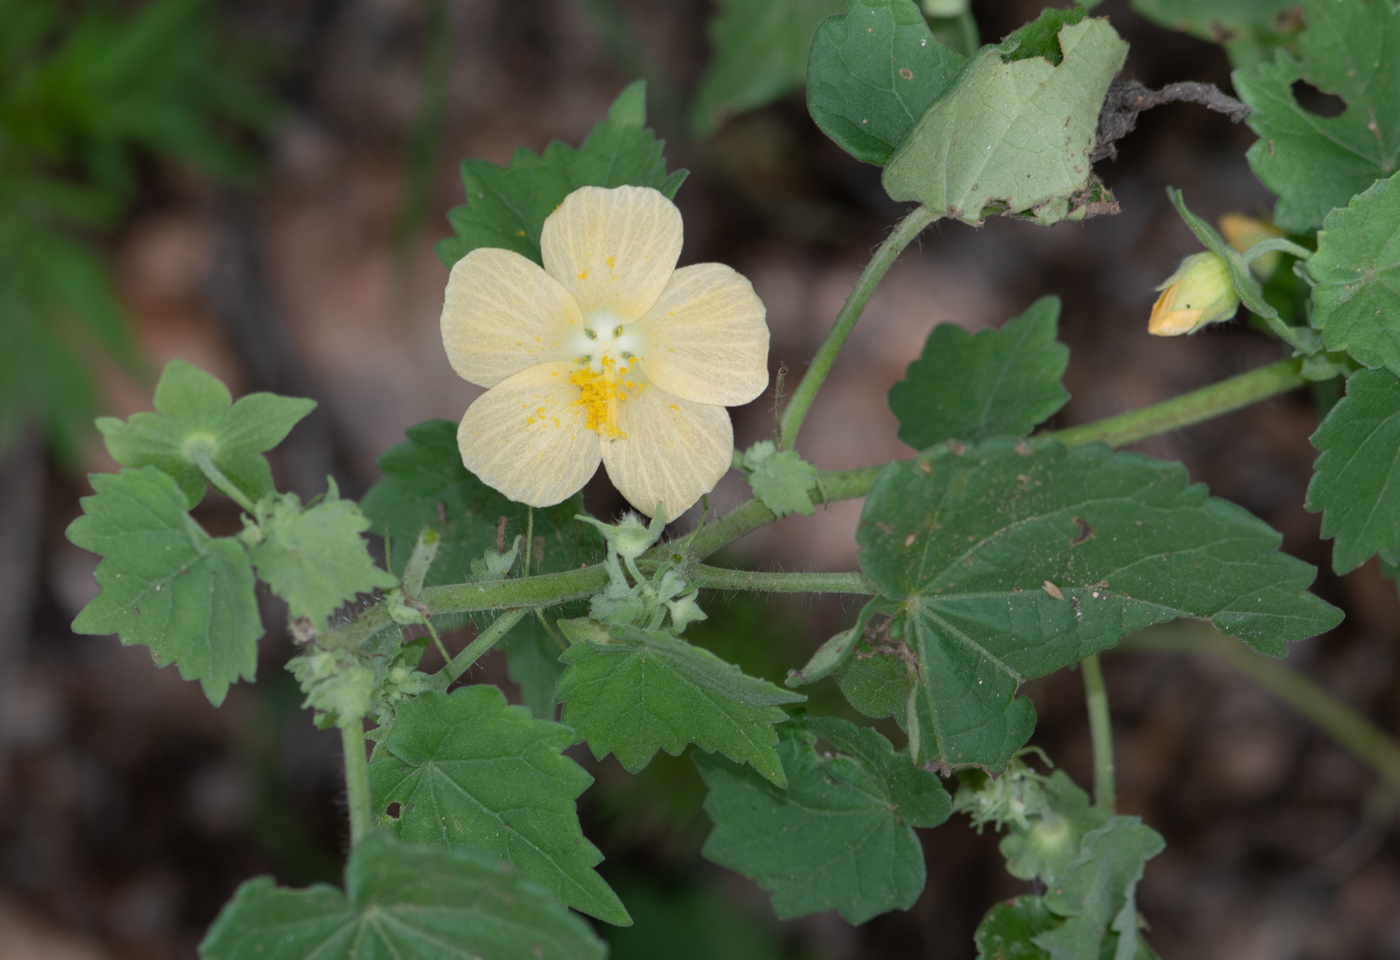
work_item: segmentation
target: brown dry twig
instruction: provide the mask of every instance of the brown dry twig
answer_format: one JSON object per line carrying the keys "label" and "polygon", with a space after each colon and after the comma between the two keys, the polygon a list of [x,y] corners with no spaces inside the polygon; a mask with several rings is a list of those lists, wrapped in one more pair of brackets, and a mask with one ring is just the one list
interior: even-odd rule
{"label": "brown dry twig", "polygon": [[1170,84],[1155,92],[1137,81],[1124,81],[1112,84],[1099,115],[1095,148],[1090,158],[1092,163],[1107,158],[1117,158],[1116,142],[1134,129],[1139,113],[1154,107],[1175,102],[1195,103],[1228,116],[1235,124],[1245,119],[1251,111],[1250,107],[1225,94],[1212,84],[1196,82],[1182,82]]}

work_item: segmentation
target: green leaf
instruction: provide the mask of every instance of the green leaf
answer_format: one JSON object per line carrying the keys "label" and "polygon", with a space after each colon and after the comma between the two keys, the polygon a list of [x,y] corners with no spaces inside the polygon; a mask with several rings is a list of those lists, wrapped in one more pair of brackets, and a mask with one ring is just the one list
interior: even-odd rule
{"label": "green leaf", "polygon": [[101,592],[80,612],[73,625],[74,632],[86,634],[118,633],[122,643],[148,645],[158,667],[176,661],[182,678],[200,681],[207,698],[217,707],[223,701],[229,685],[241,677],[250,681],[256,676],[257,640],[263,632],[255,596],[252,569],[237,538],[210,538],[188,515],[185,497],[171,477],[151,466],[112,474],[91,474],[89,479],[97,495],[82,499],[84,514],[68,526],[67,537],[78,546],[104,556],[95,573]]}
{"label": "green leaf", "polygon": [[[1280,198],[1273,212],[1274,223],[1291,233],[1306,234],[1322,226],[1325,216],[1379,179],[1396,173],[1400,148],[1400,28],[1400,7],[1392,0],[1337,2],[1333,0],[1302,0],[1306,28],[1298,37],[1299,60],[1281,51],[1272,62],[1233,72],[1232,79],[1240,98],[1253,109],[1246,122],[1261,137],[1246,154],[1255,175]],[[1303,108],[1294,97],[1292,85],[1300,79],[1345,101],[1347,108],[1340,116],[1322,117]]]}
{"label": "green leaf", "polygon": [[[857,727],[839,718],[807,718],[781,725],[779,752],[789,783],[785,790],[724,759],[697,755],[695,761],[710,791],[704,806],[716,826],[703,848],[705,858],[746,875],[773,894],[773,908],[781,919],[835,909],[850,923],[861,923],[889,910],[910,908],[926,884],[922,849],[913,827],[936,827],[950,815],[950,799],[936,776],[920,768],[874,729]],[[818,751],[818,740],[827,740],[832,750]]]}
{"label": "green leaf", "polygon": [[213,464],[253,501],[274,493],[271,471],[262,453],[278,445],[301,419],[315,408],[316,402],[264,393],[250,394],[231,404],[229,391],[218,379],[179,359],[168,362],[154,394],[155,413],[136,413],[126,422],[105,416],[97,421],[110,454],[120,464],[131,467],[154,466],[175,478],[192,507],[203,498],[207,482],[195,459],[196,450],[206,450]]}
{"label": "green leaf", "polygon": [[1009,35],[1000,46],[1004,59],[1008,62],[1030,59],[1036,57],[1043,58],[1054,66],[1060,65],[1065,56],[1060,47],[1059,35],[1064,26],[1080,23],[1086,17],[1086,9],[1080,5],[1064,9],[1046,8],[1036,20],[1027,23]]}
{"label": "green leaf", "polygon": [[1383,367],[1400,376],[1400,174],[1386,180],[1381,180],[1326,216],[1324,229],[1318,234],[1318,252],[1307,261],[1308,272],[1317,283],[1313,290],[1314,322],[1330,350],[1344,351],[1369,368]]}
{"label": "green leaf", "polygon": [[1097,119],[1111,80],[1123,64],[1128,48],[1105,19],[1088,19],[1058,31],[1064,61],[1057,67],[1041,57],[1005,61],[1006,47],[984,47],[969,60],[955,88],[927,110],[885,168],[883,184],[894,200],[920,202],[944,216],[977,225],[990,214],[1004,213],[1029,217],[1044,224],[1087,216],[1106,193],[1093,177],[1088,157],[1094,145]]}
{"label": "green leaf", "polygon": [[803,460],[796,451],[776,452],[776,446],[770,441],[760,441],[743,454],[743,467],[749,474],[749,482],[755,496],[779,518],[794,512],[809,517],[815,512],[810,493],[818,487],[819,474],[815,466]]}
{"label": "green leaf", "polygon": [[[473,578],[472,561],[480,561],[488,547],[508,550],[515,537],[525,535],[531,507],[511,501],[479,480],[463,466],[456,438],[457,424],[444,420],[432,420],[407,429],[408,440],[390,449],[377,462],[385,476],[362,498],[361,509],[371,522],[371,530],[391,540],[396,572],[406,562],[423,527],[436,529],[441,537],[436,557],[424,583],[429,586],[464,582]],[[581,496],[576,495],[556,506],[533,510],[532,571],[556,572],[598,562],[604,554],[603,538],[593,526],[577,521],[574,516],[584,513]]]}
{"label": "green leaf", "polygon": [[807,64],[807,107],[818,127],[846,151],[863,162],[884,165],[904,141],[927,108],[949,89],[966,59],[935,40],[919,7],[911,0],[850,0],[845,15],[830,17],[817,27]]}
{"label": "green leaf", "polygon": [[1108,823],[1084,836],[1079,856],[1044,898],[1045,905],[1054,913],[1068,918],[1063,924],[1034,938],[1035,943],[1046,950],[1051,960],[1081,960],[1097,957],[1110,928],[1119,936],[1114,960],[1130,960],[1137,954],[1138,936],[1135,891],[1147,861],[1165,849],[1162,837],[1136,817],[1114,816]]}
{"label": "green leaf", "polygon": [[1334,539],[1333,568],[1340,575],[1351,571],[1379,552],[1388,563],[1400,563],[1400,379],[1386,370],[1356,372],[1347,382],[1347,395],[1333,407],[1310,440],[1320,453],[1308,488],[1306,506],[1312,512],[1323,511],[1321,536]]}
{"label": "green leaf", "polygon": [[398,578],[376,566],[361,535],[370,525],[353,501],[340,499],[333,480],[323,500],[304,509],[295,493],[274,495],[257,504],[257,517],[262,539],[249,555],[259,575],[277,595],[287,601],[292,618],[308,618],[317,632],[325,632],[328,615],[358,594],[397,586]]}
{"label": "green leaf", "polygon": [[708,752],[718,751],[738,763],[747,763],[770,781],[784,786],[783,768],[774,749],[778,739],[772,725],[787,719],[780,705],[807,699],[747,675],[710,652],[661,631],[615,625],[607,643],[588,638],[574,643],[561,657],[567,666],[556,687],[556,698],[564,704],[562,721],[575,729],[599,760],[612,752],[626,769],[634,773],[646,767],[659,748],[676,757],[691,742]]}
{"label": "green leaf", "polygon": [[[922,678],[915,703],[926,752],[940,763],[1001,768],[1034,728],[1034,709],[1027,699],[1012,699],[1018,685],[1113,645],[1128,631],[1186,616],[1207,619],[1264,653],[1282,656],[1288,642],[1325,632],[1340,622],[1341,612],[1306,592],[1315,569],[1277,551],[1281,536],[1246,511],[1188,483],[1184,467],[1095,445],[1069,450],[1050,440],[993,440],[976,447],[939,446],[885,468],[868,495],[857,534],[861,565],[886,602],[902,605],[877,656],[853,656],[845,670],[869,671],[873,660],[899,661],[884,668],[889,684],[908,676],[911,661]],[[873,698],[887,708],[896,690]]]}
{"label": "green leaf", "polygon": [[615,925],[631,923],[624,906],[593,868],[603,857],[582,835],[574,801],[592,782],[592,777],[561,752],[574,741],[569,730],[555,723],[532,719],[527,708],[507,705],[503,693],[494,686],[478,685],[460,688],[450,695],[428,692],[398,705],[395,723],[381,746],[386,754],[369,763],[373,809],[382,814],[392,802],[402,805],[392,830],[406,842],[470,848],[509,861],[524,879],[543,885],[561,902]]}
{"label": "green leaf", "polygon": [[461,960],[469,957],[481,960],[603,960],[607,950],[587,924],[508,866],[474,851],[406,846],[381,832],[366,837],[351,853],[345,871],[345,892],[325,884],[297,890],[276,887],[269,876],[246,881],[217,917],[199,948],[202,960]]}
{"label": "green leaf", "polygon": [[1085,836],[1106,824],[1111,817],[1108,811],[1092,805],[1089,796],[1062,771],[1058,771],[1038,782],[1037,810],[1031,811],[1029,829],[1010,831],[999,845],[1009,873],[1022,880],[1038,880],[1049,887],[1059,883],[1079,856]]}
{"label": "green leaf", "polygon": [[920,358],[910,364],[905,378],[889,390],[889,404],[900,424],[899,439],[919,450],[946,440],[978,441],[994,436],[1024,436],[1061,408],[1070,397],[1060,381],[1068,363],[1069,349],[1055,340],[1060,303],[1058,297],[1043,297],[998,330],[983,330],[972,336],[954,324],[943,324],[931,331]]}
{"label": "green leaf", "polygon": [[[558,708],[554,700],[555,686],[565,667],[558,658],[562,652],[561,644],[545,629],[536,616],[528,615],[511,630],[502,644],[507,659],[508,675],[520,688],[522,702],[536,719],[555,720]],[[552,608],[550,613],[561,616],[586,616],[587,605],[581,603]]]}
{"label": "green leaf", "polygon": [[1253,65],[1283,44],[1294,40],[1304,23],[1298,0],[1142,0],[1132,0],[1131,7],[1137,13],[1165,28],[1186,32],[1197,38],[1224,45],[1235,66]]}
{"label": "green leaf", "polygon": [[1036,936],[1053,929],[1063,920],[1048,910],[1041,896],[1023,896],[994,905],[984,917],[974,935],[974,942],[978,950],[978,960],[1049,960],[1049,955],[1033,942]]}
{"label": "green leaf", "polygon": [[467,203],[449,210],[448,219],[456,235],[442,240],[435,246],[439,257],[448,268],[472,250],[482,246],[509,249],[541,263],[539,243],[544,221],[572,191],[585,186],[615,187],[629,185],[655,188],[672,199],[688,173],[683,169],[667,174],[662,153],[663,145],[646,126],[645,81],[637,81],[622,91],[610,108],[606,119],[599,122],[577,150],[553,140],[541,156],[520,147],[505,168],[480,160],[463,160],[461,172]]}
{"label": "green leaf", "polygon": [[718,0],[719,14],[711,20],[708,31],[715,57],[697,93],[690,115],[691,133],[697,137],[708,137],[730,116],[760,107],[802,88],[809,53],[819,21],[842,11],[845,0]]}

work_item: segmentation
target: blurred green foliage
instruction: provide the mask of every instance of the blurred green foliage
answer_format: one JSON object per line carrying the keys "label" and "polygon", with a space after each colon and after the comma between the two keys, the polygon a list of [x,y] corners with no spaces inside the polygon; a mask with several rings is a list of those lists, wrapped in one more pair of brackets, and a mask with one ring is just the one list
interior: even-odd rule
{"label": "blurred green foliage", "polygon": [[98,0],[0,0],[0,295],[0,323],[6,347],[0,354],[0,451],[27,422],[40,423],[51,449],[71,463],[98,407],[93,364],[110,356],[135,373],[139,369],[122,310],[111,285],[100,239],[131,210],[146,164],[157,158],[181,162],[226,182],[247,178],[255,168],[255,156],[238,135],[263,126],[273,113],[274,103],[254,82],[252,62],[232,49],[219,30],[212,0],[152,0],[132,12]]}

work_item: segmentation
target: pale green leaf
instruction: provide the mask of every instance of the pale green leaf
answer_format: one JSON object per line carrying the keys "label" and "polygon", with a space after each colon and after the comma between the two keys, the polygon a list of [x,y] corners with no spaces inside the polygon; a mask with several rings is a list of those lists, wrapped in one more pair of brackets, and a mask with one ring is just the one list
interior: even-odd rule
{"label": "pale green leaf", "polygon": [[1333,407],[1310,440],[1320,453],[1308,489],[1306,505],[1310,511],[1323,511],[1321,536],[1334,539],[1333,567],[1340,575],[1351,571],[1378,552],[1390,563],[1400,563],[1400,380],[1387,370],[1360,371],[1347,380],[1347,395]]}
{"label": "pale green leaf", "polygon": [[1055,929],[1037,935],[1033,940],[1054,960],[1095,960],[1111,927],[1118,935],[1114,960],[1132,960],[1138,954],[1138,943],[1135,892],[1146,862],[1164,849],[1162,837],[1135,817],[1115,816],[1106,824],[1084,836],[1078,858],[1044,897],[1045,906],[1053,913],[1068,918]]}
{"label": "pale green leaf", "polygon": [[[789,782],[785,790],[745,769],[718,757],[694,757],[710,791],[704,807],[716,825],[702,852],[710,860],[746,875],[773,894],[773,908],[781,919],[835,909],[850,923],[861,923],[888,910],[910,908],[924,887],[925,869],[921,846],[913,828],[938,826],[949,816],[950,801],[937,776],[918,767],[874,729],[858,728],[841,719],[808,717],[780,725],[779,753]],[[818,749],[818,740],[825,741],[831,749]]]}
{"label": "pale green leaf", "polygon": [[129,467],[154,466],[176,479],[191,506],[198,504],[206,490],[206,479],[193,457],[196,448],[207,451],[213,464],[253,501],[273,493],[271,471],[262,453],[275,447],[316,405],[314,401],[260,393],[250,394],[233,403],[227,389],[218,379],[179,359],[168,362],[154,394],[155,413],[136,413],[126,422],[107,416],[96,421],[114,461]]}
{"label": "pale green leaf", "polygon": [[481,160],[465,159],[460,169],[467,203],[449,210],[448,217],[455,235],[439,241],[436,248],[439,257],[448,268],[472,250],[482,246],[510,249],[540,263],[539,241],[544,221],[572,191],[585,186],[614,187],[629,185],[655,188],[672,199],[688,173],[683,169],[667,174],[662,153],[663,145],[646,126],[645,81],[637,81],[622,91],[611,106],[606,119],[599,122],[578,149],[553,140],[541,156],[520,147],[505,168]]}
{"label": "pale green leaf", "polygon": [[1281,536],[1234,503],[1209,497],[1204,485],[1188,485],[1184,467],[1096,445],[1068,450],[1053,441],[994,439],[975,447],[938,446],[885,468],[867,498],[857,536],[862,567],[887,603],[901,605],[876,648],[856,652],[845,671],[883,670],[884,691],[869,683],[855,706],[905,718],[905,709],[890,709],[908,687],[911,666],[921,678],[915,700],[924,753],[941,763],[1001,768],[1034,728],[1034,711],[1028,699],[1013,699],[1017,686],[1113,645],[1128,631],[1182,617],[1202,617],[1268,655],[1283,656],[1286,642],[1320,634],[1339,623],[1342,613],[1306,591],[1316,570],[1277,551]]}
{"label": "pale green leaf", "polygon": [[893,200],[918,201],[941,215],[975,224],[994,213],[1025,215],[1045,224],[1088,215],[1105,194],[1093,178],[1089,157],[1094,145],[1097,119],[1110,83],[1124,62],[1127,47],[1105,19],[1089,19],[1062,27],[1058,36],[1064,59],[1057,67],[1039,56],[1008,61],[1003,57],[1016,51],[990,46],[973,55],[953,90],[930,107],[886,167],[882,181]]}
{"label": "pale green leaf", "polygon": [[295,493],[273,495],[257,505],[257,517],[263,540],[249,553],[260,578],[288,603],[291,617],[309,619],[317,632],[325,632],[328,616],[355,595],[396,586],[399,579],[374,564],[362,535],[370,525],[353,501],[340,499],[333,481],[324,499],[309,507],[303,507]]}
{"label": "pale green leaf", "polygon": [[210,538],[189,516],[185,497],[170,476],[150,466],[114,474],[91,474],[89,479],[97,495],[82,499],[84,514],[70,525],[66,534],[75,545],[104,556],[95,573],[101,592],[82,611],[72,625],[75,632],[87,634],[118,633],[122,643],[148,646],[158,667],[176,662],[182,678],[200,681],[207,697],[217,706],[223,701],[229,685],[240,678],[255,678],[258,639],[263,631],[254,592],[253,574],[242,545],[234,538]]}
{"label": "pale green leaf", "polygon": [[819,21],[842,11],[845,0],[718,0],[719,14],[710,21],[708,33],[714,53],[712,62],[702,82],[691,109],[690,126],[694,136],[708,137],[730,116],[760,107],[802,88],[809,52]]}
{"label": "pale green leaf", "polygon": [[592,782],[592,777],[561,751],[574,741],[570,730],[552,722],[532,719],[527,708],[507,705],[502,692],[492,685],[463,686],[450,695],[428,692],[398,705],[394,725],[381,745],[384,755],[370,762],[372,804],[381,814],[393,803],[401,804],[397,818],[391,821],[395,834],[406,842],[469,848],[510,862],[523,878],[545,886],[563,903],[613,924],[630,924],[626,909],[593,868],[603,857],[582,835],[574,801]]}
{"label": "pale green leaf", "polygon": [[1344,351],[1369,368],[1383,367],[1400,376],[1400,173],[1389,179],[1379,181],[1328,215],[1323,229],[1318,235],[1318,252],[1307,261],[1308,272],[1316,282],[1313,292],[1313,324],[1320,330],[1329,349]]}
{"label": "pale green leaf", "polygon": [[795,450],[777,452],[772,441],[761,441],[743,455],[743,466],[749,473],[749,482],[755,497],[780,518],[794,512],[809,517],[815,512],[810,493],[818,487],[819,474],[815,466],[803,460]]}
{"label": "pale green leaf", "polygon": [[[1308,233],[1322,226],[1325,216],[1379,179],[1396,174],[1400,148],[1400,6],[1393,0],[1301,0],[1307,28],[1298,37],[1299,59],[1281,51],[1272,62],[1233,72],[1232,80],[1240,98],[1253,109],[1246,123],[1261,137],[1246,154],[1255,175],[1280,198],[1273,212],[1274,223],[1292,233]],[[1300,79],[1345,101],[1347,109],[1339,116],[1323,118],[1297,103],[1292,86]]]}
{"label": "pale green leaf", "polygon": [[927,108],[950,88],[966,58],[935,40],[919,7],[911,0],[850,0],[844,15],[827,18],[816,30],[807,64],[807,107],[818,127],[855,158],[883,166],[903,142]]}
{"label": "pale green leaf", "polygon": [[691,742],[709,753],[717,750],[737,763],[747,763],[773,783],[784,784],[783,769],[775,749],[778,737],[772,726],[787,718],[780,705],[807,699],[747,675],[710,652],[664,632],[615,625],[607,642],[585,639],[574,643],[561,657],[567,666],[556,687],[556,698],[563,703],[562,721],[575,729],[599,760],[611,752],[627,770],[636,772],[646,767],[659,748],[676,757]]}
{"label": "pale green leaf", "polygon": [[889,404],[899,422],[899,439],[918,450],[946,440],[978,441],[994,436],[1024,436],[1061,408],[1070,397],[1060,381],[1068,362],[1069,349],[1055,340],[1060,303],[1057,297],[1043,297],[998,330],[983,330],[972,336],[954,324],[943,324],[931,331],[920,358],[910,364],[905,378],[889,390]]}
{"label": "pale green leaf", "polygon": [[368,836],[351,852],[345,871],[345,891],[321,883],[305,889],[277,888],[269,876],[246,881],[217,917],[199,948],[202,960],[519,960],[603,960],[607,950],[587,924],[507,865],[471,850],[416,847],[400,844],[384,832]]}

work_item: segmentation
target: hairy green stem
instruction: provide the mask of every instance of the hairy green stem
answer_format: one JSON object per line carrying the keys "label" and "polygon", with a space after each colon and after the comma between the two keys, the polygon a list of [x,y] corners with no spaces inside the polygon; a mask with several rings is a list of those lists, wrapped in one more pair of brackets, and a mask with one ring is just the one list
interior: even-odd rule
{"label": "hairy green stem", "polygon": [[782,449],[792,449],[798,433],[816,395],[841,349],[876,287],[902,251],[923,230],[939,216],[921,204],[904,217],[877,250],[862,272],[826,337],[791,397],[782,415],[780,426],[780,445]]}
{"label": "hairy green stem", "polygon": [[213,462],[208,450],[202,445],[192,445],[191,452],[201,471],[213,486],[236,503],[248,514],[254,514],[255,508],[253,503]]}
{"label": "hairy green stem", "polygon": [[1392,785],[1400,788],[1400,747],[1396,741],[1317,682],[1282,662],[1253,652],[1242,641],[1226,635],[1207,624],[1183,622],[1141,631],[1124,640],[1121,648],[1129,650],[1165,650],[1209,653],[1224,660],[1305,717]]}
{"label": "hairy green stem", "polygon": [[357,719],[340,725],[343,747],[352,847],[357,846],[369,831],[371,825],[370,796],[363,728],[363,720]]}
{"label": "hairy green stem", "polygon": [[1116,811],[1115,765],[1111,721],[1107,696],[1100,662],[1097,654],[1092,654],[1080,661],[1089,718],[1094,766],[1094,787],[1095,805],[1111,813]]}
{"label": "hairy green stem", "polygon": [[1294,358],[1269,365],[1148,407],[1081,426],[1069,428],[1042,435],[1073,447],[1101,441],[1113,446],[1124,446],[1146,438],[1195,424],[1236,410],[1305,385],[1308,381],[1300,375],[1302,359]]}
{"label": "hairy green stem", "polygon": [[773,572],[762,572],[697,565],[688,569],[693,583],[703,588],[719,590],[740,590],[782,593],[829,593],[871,595],[876,592],[872,584],[859,572],[797,572],[793,573]]}
{"label": "hairy green stem", "polygon": [[444,667],[444,671],[453,682],[457,679],[498,642],[529,612],[529,608],[520,608],[505,611],[490,625],[479,632],[476,638],[461,651]]}
{"label": "hairy green stem", "polygon": [[[1042,435],[1073,447],[1097,441],[1119,446],[1208,419],[1305,384],[1298,371],[1302,361],[1294,359],[1277,363],[1147,408],[1094,423]],[[608,576],[600,563],[577,570],[495,581],[437,586],[423,590],[419,600],[436,615],[525,607],[546,607],[590,596],[606,584]],[[647,570],[668,559],[678,562],[686,555],[701,559],[778,518],[756,498],[701,526],[683,540],[659,543],[641,556],[639,566]],[[841,587],[838,592],[870,592],[863,582],[842,579],[854,574],[767,573],[752,575],[726,571],[714,575],[733,579],[713,582],[714,588],[794,592]],[[885,464],[847,470],[821,471],[817,491],[827,503],[866,496]],[[384,605],[379,603],[351,622],[328,632],[318,641],[324,649],[357,648],[372,636],[394,625]],[[836,577],[820,588],[804,585],[822,582],[801,577]]]}

